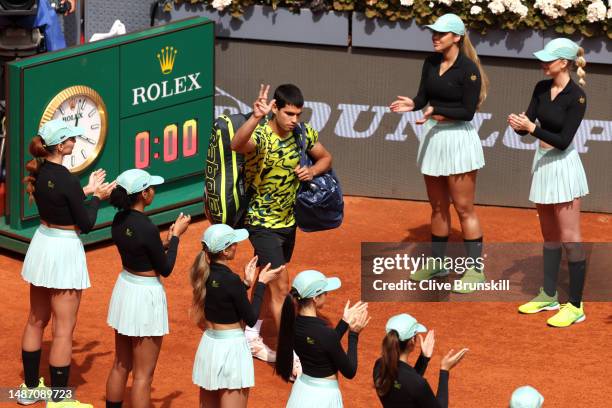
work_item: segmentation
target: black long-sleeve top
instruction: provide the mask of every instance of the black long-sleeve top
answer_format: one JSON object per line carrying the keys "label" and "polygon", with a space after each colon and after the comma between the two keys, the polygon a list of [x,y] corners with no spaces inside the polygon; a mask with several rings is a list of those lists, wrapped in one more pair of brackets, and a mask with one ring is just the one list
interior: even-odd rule
{"label": "black long-sleeve top", "polygon": [[344,377],[351,379],[355,376],[357,369],[357,353],[358,333],[350,331],[348,341],[348,349],[345,354],[340,341],[349,327],[345,321],[341,320],[335,329],[328,327],[323,319],[316,317],[298,315],[295,322],[294,349],[300,360],[304,374],[321,379],[333,375],[340,371]]}
{"label": "black long-sleeve top", "polygon": [[[379,398],[384,408],[448,408],[448,384],[449,372],[445,370],[440,370],[438,391],[435,397],[430,386],[423,376],[427,367],[429,360],[421,354],[416,363],[414,368],[402,361],[398,361],[398,377],[387,394]],[[374,381],[379,376],[381,361],[379,358],[374,365],[373,374]]]}
{"label": "black long-sleeve top", "polygon": [[481,76],[477,65],[460,51],[452,66],[440,76],[440,66],[443,60],[442,54],[437,53],[426,58],[423,65],[421,79],[417,95],[413,99],[415,106],[414,111],[420,110],[428,104],[433,107],[433,115],[441,115],[454,120],[471,121],[477,108],[481,87]]}
{"label": "black long-sleeve top", "polygon": [[236,274],[228,267],[222,264],[212,263],[210,266],[210,273],[206,283],[205,314],[207,320],[214,323],[229,324],[243,321],[249,326],[254,326],[258,319],[266,285],[261,282],[257,282],[254,291],[253,301],[250,303],[247,295],[247,289],[240,277]]}
{"label": "black long-sleeve top", "polygon": [[118,249],[121,257],[123,266],[131,271],[138,272],[153,270],[166,278],[172,273],[176,258],[179,240],[176,236],[172,236],[166,251],[160,238],[158,229],[144,213],[134,210],[124,210],[118,212],[114,217],[111,229],[112,238]]}
{"label": "black long-sleeve top", "polygon": [[[551,101],[551,90],[553,79],[540,81],[536,85],[529,106],[525,114],[533,122],[537,119],[541,125],[536,127],[532,135],[558,149],[563,150],[570,146],[584,116],[586,109],[586,93],[571,79],[563,90]],[[526,135],[528,131],[517,131],[521,135]]]}
{"label": "black long-sleeve top", "polygon": [[33,194],[41,219],[49,223],[61,226],[76,225],[83,234],[89,232],[95,224],[100,201],[96,196],[87,202],[85,195],[77,177],[70,173],[68,169],[62,165],[46,161],[40,167],[34,186],[35,190]]}

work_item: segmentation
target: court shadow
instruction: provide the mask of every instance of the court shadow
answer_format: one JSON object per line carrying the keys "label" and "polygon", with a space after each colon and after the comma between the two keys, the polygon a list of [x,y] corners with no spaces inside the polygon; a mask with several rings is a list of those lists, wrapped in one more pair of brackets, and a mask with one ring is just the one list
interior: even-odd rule
{"label": "court shadow", "polygon": [[154,404],[154,406],[158,406],[160,408],[169,408],[172,406],[172,402],[176,399],[180,397],[183,393],[182,391],[174,391],[164,397],[160,398],[153,398],[150,400],[154,403],[161,403],[161,405]]}
{"label": "court shadow", "polygon": [[606,318],[605,322],[608,324],[612,324],[612,315],[610,315]]}
{"label": "court shadow", "polygon": [[[431,224],[424,224],[417,227],[408,229],[408,234],[401,242],[431,242]],[[450,241],[462,241],[462,232],[454,228],[451,228],[451,232],[449,238]]]}

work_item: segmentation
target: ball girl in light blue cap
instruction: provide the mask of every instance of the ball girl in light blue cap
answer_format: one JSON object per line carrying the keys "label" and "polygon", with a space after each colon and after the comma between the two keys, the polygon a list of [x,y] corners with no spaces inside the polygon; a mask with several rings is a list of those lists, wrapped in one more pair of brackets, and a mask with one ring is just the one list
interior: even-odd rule
{"label": "ball girl in light blue cap", "polygon": [[[296,378],[286,408],[338,408],[343,406],[342,396],[338,384],[338,372],[350,379],[355,376],[357,369],[357,351],[358,335],[369,322],[367,303],[357,302],[351,307],[347,300],[342,318],[334,329],[328,327],[326,322],[318,316],[319,312],[326,302],[327,293],[338,289],[341,285],[340,279],[336,277],[328,278],[321,272],[314,270],[301,271],[294,279],[291,289],[284,302],[282,310],[275,371],[284,381],[290,381],[293,370],[294,351],[300,359],[303,373]],[[349,329],[348,349],[345,354],[340,340]]]}
{"label": "ball girl in light blue cap", "polygon": [[116,179],[117,185],[110,198],[111,204],[119,210],[113,220],[111,230],[112,238],[120,254],[123,268],[118,277],[110,301],[107,322],[114,330],[115,344],[115,358],[106,383],[106,408],[121,408],[129,373],[133,376],[131,395],[132,406],[151,406],[150,395],[154,372],[164,336],[169,333],[167,303],[165,291],[160,277],[167,278],[173,270],[177,254],[180,236],[187,230],[191,217],[181,213],[170,227],[166,238],[162,241],[158,228],[145,213],[145,208],[153,203],[156,188],[165,182],[162,177],[151,175],[143,169],[132,169],[122,172]]}
{"label": "ball girl in light blue cap", "polygon": [[[463,357],[468,350],[464,348],[456,353],[452,349],[442,358],[437,395],[434,395],[432,390],[427,381],[423,377],[433,352],[435,342],[434,331],[429,331],[413,317],[409,314],[403,313],[392,317],[386,322],[386,334],[382,343],[382,355],[375,363],[373,371],[374,385],[378,396],[384,408],[416,408],[429,407],[444,408],[448,407],[448,386],[449,372]],[[409,354],[415,349],[417,341],[417,336],[422,351],[413,368],[408,362]],[[420,333],[428,332],[424,339]]]}
{"label": "ball girl in light blue cap", "polygon": [[544,402],[544,398],[534,387],[528,386],[522,386],[516,389],[513,393],[511,397],[510,404],[510,408],[541,408]]}
{"label": "ball girl in light blue cap", "polygon": [[[580,216],[581,198],[589,193],[586,175],[578,153],[573,145],[573,140],[585,114],[588,99],[581,86],[585,85],[585,61],[583,48],[567,38],[557,38],[547,43],[543,50],[534,53],[545,75],[551,78],[537,83],[526,112],[508,115],[508,123],[517,133],[523,136],[529,134],[539,139],[532,166],[532,180],[529,199],[536,204],[544,242],[543,255],[544,272],[543,283],[537,296],[519,307],[519,313],[531,314],[549,310],[560,310],[546,322],[554,327],[566,327],[585,320],[582,296],[586,272],[586,255],[581,243]],[[556,290],[562,254],[562,246],[566,249],[570,278],[569,302],[560,306]],[[573,81],[570,74],[571,66],[576,66],[580,86]]]}
{"label": "ball girl in light blue cap", "polygon": [[[22,278],[30,284],[30,310],[22,340],[22,357],[25,381],[19,389],[40,389],[32,393],[32,398],[18,397],[19,404],[27,405],[36,403],[45,387],[43,378],[39,376],[42,341],[44,330],[53,314],[53,335],[49,358],[51,387],[67,387],[71,365],[72,339],[83,289],[90,287],[90,283],[83,244],[78,236],[82,233],[88,233],[95,225],[100,201],[107,199],[114,187],[114,183],[104,183],[105,171],[101,169],[90,173],[88,185],[82,188],[78,177],[61,164],[71,155],[77,138],[83,135],[83,129],[69,125],[61,119],[54,119],[43,124],[29,146],[29,152],[35,158],[26,164],[26,169],[29,174],[24,180],[31,202],[35,201],[40,219],[40,223],[29,245],[22,268]],[[86,408],[92,406],[74,401],[62,401],[57,398],[47,402],[47,407],[60,408],[77,407]],[[91,200],[86,201],[87,195],[93,195]]]}
{"label": "ball girl in light blue cap", "polygon": [[[417,161],[424,178],[431,207],[431,224],[432,258],[425,267],[411,275],[411,279],[419,281],[448,275],[448,271],[442,266],[451,226],[450,206],[452,202],[460,221],[467,255],[474,259],[481,257],[483,236],[479,220],[474,205],[477,173],[485,164],[481,140],[471,122],[475,114],[487,97],[488,80],[475,49],[471,43],[462,19],[454,14],[444,14],[427,27],[432,30],[432,40],[435,53],[425,59],[417,95],[413,98],[401,96],[390,105],[391,111],[400,113],[423,110],[423,117],[415,122],[425,126],[420,140]],[[456,289],[460,294],[473,291],[468,283],[474,284],[485,281],[484,272],[478,268],[468,268],[461,278],[464,289]]]}
{"label": "ball girl in light blue cap", "polygon": [[[257,255],[245,266],[244,279],[230,269],[230,262],[234,259],[238,243],[248,238],[249,234],[246,229],[236,229],[224,224],[215,224],[206,229],[202,238],[202,251],[197,255],[190,272],[190,279],[192,287],[193,316],[198,326],[207,328],[202,336],[195,358],[192,375],[193,382],[200,387],[200,407],[247,408],[249,389],[255,385],[253,359],[244,331],[243,324],[252,326],[257,322],[266,287],[268,283],[279,278],[284,266],[270,270],[271,264],[265,265],[257,276]],[[252,304],[247,295],[247,290],[254,285]]]}

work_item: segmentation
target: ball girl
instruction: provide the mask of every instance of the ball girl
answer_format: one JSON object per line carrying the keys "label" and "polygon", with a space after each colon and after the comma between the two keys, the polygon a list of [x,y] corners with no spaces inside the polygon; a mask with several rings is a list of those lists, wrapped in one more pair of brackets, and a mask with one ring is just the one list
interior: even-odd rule
{"label": "ball girl", "polygon": [[115,331],[115,359],[106,383],[106,408],[121,408],[129,372],[133,373],[133,380],[131,392],[131,407],[149,408],[151,404],[150,395],[154,372],[164,336],[169,333],[166,295],[160,277],[167,278],[173,270],[178,251],[179,237],[187,230],[191,217],[181,213],[169,229],[167,239],[162,243],[158,229],[144,212],[154,199],[156,186],[165,182],[162,177],[151,175],[142,169],[130,169],[117,176],[117,186],[111,195],[110,201],[113,206],[119,209],[113,220],[111,231],[113,240],[120,254],[123,268],[118,277],[110,301],[107,322]]}
{"label": "ball girl", "polygon": [[[82,233],[88,233],[95,224],[100,201],[108,198],[115,184],[104,183],[105,170],[97,170],[90,175],[88,184],[82,188],[78,178],[62,165],[63,159],[71,154],[77,138],[84,134],[83,129],[69,125],[60,119],[45,122],[30,143],[29,150],[34,158],[25,165],[29,175],[25,179],[26,191],[36,203],[41,223],[36,231],[28,248],[22,270],[22,278],[30,284],[30,311],[22,339],[22,355],[25,383],[20,386],[21,390],[45,388],[43,377],[39,378],[39,370],[43,332],[53,315],[52,339],[49,358],[49,365],[52,387],[67,387],[69,383],[73,336],[83,289],[90,287],[90,283],[83,244],[78,236]],[[47,407],[58,408],[78,407],[85,408],[93,406],[73,400],[62,400],[58,392],[52,401],[47,401]],[[35,392],[19,398],[19,404],[28,405],[38,402],[40,394]],[[85,202],[86,196],[92,194],[92,199]]]}
{"label": "ball girl", "polygon": [[[249,389],[254,386],[254,372],[253,359],[244,331],[243,324],[254,325],[258,318],[266,286],[270,282],[279,278],[283,267],[271,269],[269,263],[263,267],[257,277],[257,257],[252,258],[245,268],[245,278],[242,279],[230,269],[229,262],[235,258],[237,243],[248,238],[249,234],[246,229],[236,229],[224,224],[214,224],[207,229],[202,238],[202,250],[197,256],[190,271],[190,278],[193,291],[193,306],[194,316],[199,326],[206,325],[195,359],[192,378],[194,383],[200,387],[200,408],[246,408],[248,399]],[[246,290],[255,284],[252,303],[249,302]]]}

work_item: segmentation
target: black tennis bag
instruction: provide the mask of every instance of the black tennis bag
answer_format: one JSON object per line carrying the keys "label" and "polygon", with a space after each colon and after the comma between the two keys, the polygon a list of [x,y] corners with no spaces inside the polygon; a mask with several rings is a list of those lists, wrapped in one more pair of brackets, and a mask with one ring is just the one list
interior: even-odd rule
{"label": "black tennis bag", "polygon": [[213,224],[222,223],[235,227],[241,227],[248,204],[248,200],[246,192],[244,169],[245,161],[244,155],[231,150],[230,145],[235,133],[251,114],[243,114],[222,115],[215,120],[212,129],[208,149],[205,176],[205,182],[204,203],[206,216]]}

